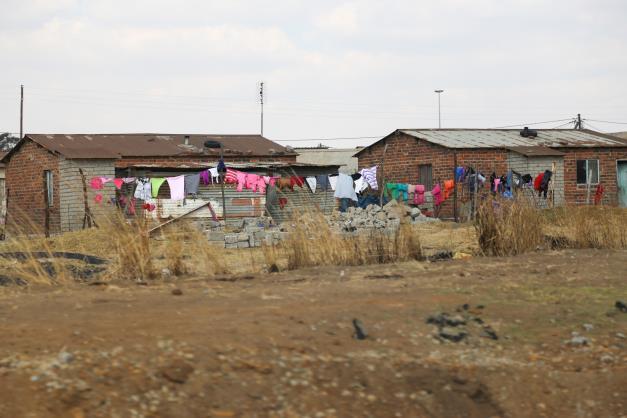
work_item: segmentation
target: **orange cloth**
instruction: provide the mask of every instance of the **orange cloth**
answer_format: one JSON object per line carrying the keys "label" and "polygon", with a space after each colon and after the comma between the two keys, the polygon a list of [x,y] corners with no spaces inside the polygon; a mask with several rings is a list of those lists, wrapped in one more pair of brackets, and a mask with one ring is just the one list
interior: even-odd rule
{"label": "orange cloth", "polygon": [[280,190],[287,188],[291,190],[293,190],[293,185],[290,178],[279,178],[276,183],[277,188]]}
{"label": "orange cloth", "polygon": [[452,180],[445,180],[444,183],[443,199],[446,200],[447,200],[454,188],[454,181]]}

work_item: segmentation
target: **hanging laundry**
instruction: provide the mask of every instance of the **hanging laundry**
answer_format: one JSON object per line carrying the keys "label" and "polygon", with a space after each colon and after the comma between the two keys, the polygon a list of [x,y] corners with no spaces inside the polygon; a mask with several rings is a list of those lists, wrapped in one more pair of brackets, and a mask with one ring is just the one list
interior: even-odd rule
{"label": "hanging laundry", "polygon": [[532,183],[532,176],[530,174],[526,174],[522,176],[522,181],[524,184],[528,184]]}
{"label": "hanging laundry", "polygon": [[317,184],[316,177],[306,177],[306,181],[312,193],[315,193],[316,191],[316,186]]}
{"label": "hanging laundry", "polygon": [[211,178],[211,182],[214,183],[219,183],[219,179],[220,175],[217,168],[210,168],[208,171]]}
{"label": "hanging laundry", "polygon": [[170,190],[170,199],[175,200],[183,200],[185,197],[185,176],[183,175],[173,177],[169,177],[166,179],[168,183]]}
{"label": "hanging laundry", "polygon": [[280,176],[271,176],[268,183],[271,186],[275,186],[277,182],[280,178]]}
{"label": "hanging laundry", "polygon": [[281,209],[285,209],[283,208],[287,205],[288,199],[284,197],[280,197],[282,198],[279,198],[279,205]]}
{"label": "hanging laundry", "polygon": [[542,192],[544,197],[546,200],[550,181],[551,181],[552,173],[550,170],[545,170],[540,187],[539,193],[539,197]]}
{"label": "hanging laundry", "polygon": [[414,204],[419,205],[423,204],[425,201],[424,192],[425,194],[425,186],[423,185],[416,185],[415,188],[414,200]]}
{"label": "hanging laundry", "polygon": [[415,195],[416,187],[417,186],[408,184],[408,195]]}
{"label": "hanging laundry", "polygon": [[396,200],[400,197],[404,200],[408,200],[408,185],[399,183],[387,183],[385,187],[388,191],[389,194],[391,194],[392,198]]}
{"label": "hanging laundry", "polygon": [[165,178],[152,178],[150,179],[151,187],[152,197],[157,199],[159,189],[161,186],[166,180]]}
{"label": "hanging laundry", "polygon": [[344,174],[339,173],[338,177],[334,195],[335,198],[346,198],[350,199],[354,201],[358,201],[358,199],[354,189],[354,182],[351,176]]}
{"label": "hanging laundry", "polygon": [[197,173],[195,174],[185,175],[184,183],[185,195],[192,195],[197,196],[200,182],[201,173]]}
{"label": "hanging laundry", "polygon": [[337,186],[338,178],[338,176],[328,176],[329,184],[332,190],[335,191]]}
{"label": "hanging laundry", "polygon": [[128,205],[127,206],[127,213],[130,215],[135,215],[136,213],[136,200],[135,198],[131,198]]}
{"label": "hanging laundry", "polygon": [[493,187],[492,191],[496,193],[496,192],[500,191],[498,190],[501,182],[501,179],[499,178],[495,178],[493,181]]}
{"label": "hanging laundry", "polygon": [[218,163],[217,168],[216,168],[219,173],[222,172],[226,172],[227,170],[227,168],[223,159],[221,158]]}
{"label": "hanging laundry", "polygon": [[103,183],[100,177],[93,177],[90,181],[90,187],[95,190],[99,190],[103,189]]}
{"label": "hanging laundry", "polygon": [[144,203],[142,207],[143,209],[148,211],[149,212],[155,211],[156,207],[153,203]]}
{"label": "hanging laundry", "polygon": [[291,176],[290,178],[290,182],[292,186],[292,190],[294,185],[302,188],[304,185],[305,180],[304,177],[296,176]]}
{"label": "hanging laundry", "polygon": [[237,183],[238,181],[238,175],[239,171],[235,170],[228,168],[230,169],[227,169],[225,174],[224,181],[225,183],[230,184]]}
{"label": "hanging laundry", "polygon": [[113,181],[113,178],[107,177],[100,177],[101,181],[102,181],[103,185],[109,182]]}
{"label": "hanging laundry", "polygon": [[150,180],[146,178],[139,178],[137,181],[137,185],[134,193],[134,197],[138,199],[146,201],[150,199],[152,195],[151,194],[151,190],[152,188]]}
{"label": "hanging laundry", "polygon": [[482,184],[485,183],[486,179],[486,177],[480,173],[478,173],[477,176],[477,178]]}
{"label": "hanging laundry", "polygon": [[455,184],[453,180],[445,180],[444,183],[443,200],[447,200],[454,189],[455,186],[453,185]]}
{"label": "hanging laundry", "polygon": [[328,175],[319,175],[315,177],[317,185],[322,191],[326,191],[330,188],[329,177]]}
{"label": "hanging laundry", "polygon": [[116,188],[116,189],[120,190],[122,186],[124,183],[124,179],[120,178],[115,178],[113,181]]}
{"label": "hanging laundry", "polygon": [[127,184],[131,184],[136,182],[136,178],[134,177],[125,177],[127,178],[123,178],[123,183]]}
{"label": "hanging laundry", "polygon": [[94,199],[97,204],[100,204],[101,203],[103,199],[103,195],[101,194],[96,194]]}
{"label": "hanging laundry", "polygon": [[409,200],[408,199],[408,185],[406,184],[398,183],[397,186],[397,190],[399,191],[399,195],[402,194],[402,199],[405,201]]}
{"label": "hanging laundry", "polygon": [[465,170],[464,167],[457,167],[455,173],[455,177],[457,182],[461,181],[464,177]]}
{"label": "hanging laundry", "polygon": [[359,194],[360,193],[366,188],[368,187],[368,184],[364,181],[363,177],[360,177],[360,178],[354,181],[354,184],[355,192]]}
{"label": "hanging laundry", "polygon": [[439,184],[436,184],[432,190],[431,192],[433,196],[434,206],[438,206],[443,202],[441,193],[441,189]]}
{"label": "hanging laundry", "polygon": [[598,184],[596,188],[594,199],[594,204],[597,205],[602,201],[604,190],[604,186],[603,186],[600,184]]}
{"label": "hanging laundry", "polygon": [[293,185],[290,180],[289,178],[278,178],[276,184],[278,189],[280,190],[289,189],[293,191]]}
{"label": "hanging laundry", "polygon": [[378,189],[377,178],[377,166],[374,166],[369,168],[365,168],[360,171],[361,176],[363,177],[365,182],[372,188],[370,189],[376,190]]}
{"label": "hanging laundry", "polygon": [[204,170],[199,173],[199,183],[200,181],[203,185],[207,185],[210,184],[210,171],[208,170]]}
{"label": "hanging laundry", "polygon": [[543,179],[544,173],[539,173],[534,180],[533,184],[534,190],[539,191],[540,191],[541,186]]}

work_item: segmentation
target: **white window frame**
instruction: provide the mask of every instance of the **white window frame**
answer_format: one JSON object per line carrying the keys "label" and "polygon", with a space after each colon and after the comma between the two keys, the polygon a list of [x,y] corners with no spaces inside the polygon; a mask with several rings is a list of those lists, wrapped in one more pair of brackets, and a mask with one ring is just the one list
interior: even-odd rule
{"label": "white window frame", "polygon": [[581,185],[583,186],[587,185],[588,179],[589,171],[588,165],[590,161],[596,161],[597,170],[596,177],[597,181],[595,182],[590,182],[591,185],[598,185],[600,181],[600,161],[601,160],[592,158],[593,159],[579,159],[576,161],[585,161],[585,168],[586,182],[584,183],[577,183],[577,185]]}

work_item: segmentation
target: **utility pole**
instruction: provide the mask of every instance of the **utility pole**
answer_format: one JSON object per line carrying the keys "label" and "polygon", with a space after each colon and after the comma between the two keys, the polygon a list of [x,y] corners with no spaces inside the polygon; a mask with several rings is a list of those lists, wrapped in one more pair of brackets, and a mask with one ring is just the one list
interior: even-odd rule
{"label": "utility pole", "polygon": [[577,119],[575,123],[575,129],[582,130],[583,128],[582,123],[581,116],[578,112],[577,117]]}
{"label": "utility pole", "polygon": [[24,87],[25,86],[21,85],[21,90],[20,109],[20,139],[24,138],[23,137],[23,113],[24,93]]}
{"label": "utility pole", "polygon": [[261,134],[263,137],[264,125],[264,116],[263,112],[264,102],[264,82],[260,82],[260,90],[259,94],[260,94],[261,114]]}
{"label": "utility pole", "polygon": [[438,94],[438,129],[441,129],[441,104],[440,106],[441,93],[445,90],[440,89],[433,91]]}

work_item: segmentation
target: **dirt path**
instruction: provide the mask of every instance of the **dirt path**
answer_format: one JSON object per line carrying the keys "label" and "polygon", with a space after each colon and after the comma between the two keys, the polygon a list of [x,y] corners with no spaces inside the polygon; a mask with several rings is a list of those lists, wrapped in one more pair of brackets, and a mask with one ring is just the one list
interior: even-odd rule
{"label": "dirt path", "polygon": [[[145,286],[123,283],[95,286],[44,287],[27,290],[4,289],[0,295],[0,417],[438,417],[442,416],[501,417],[618,417],[627,415],[627,315],[612,307],[617,299],[627,299],[627,252],[565,251],[502,259],[486,258],[354,268],[322,268],[276,274],[205,279],[195,278]],[[426,323],[427,317],[445,311],[461,325],[442,327]],[[353,319],[359,319],[368,335],[365,340],[354,339]],[[445,338],[463,338],[458,344]]]}

